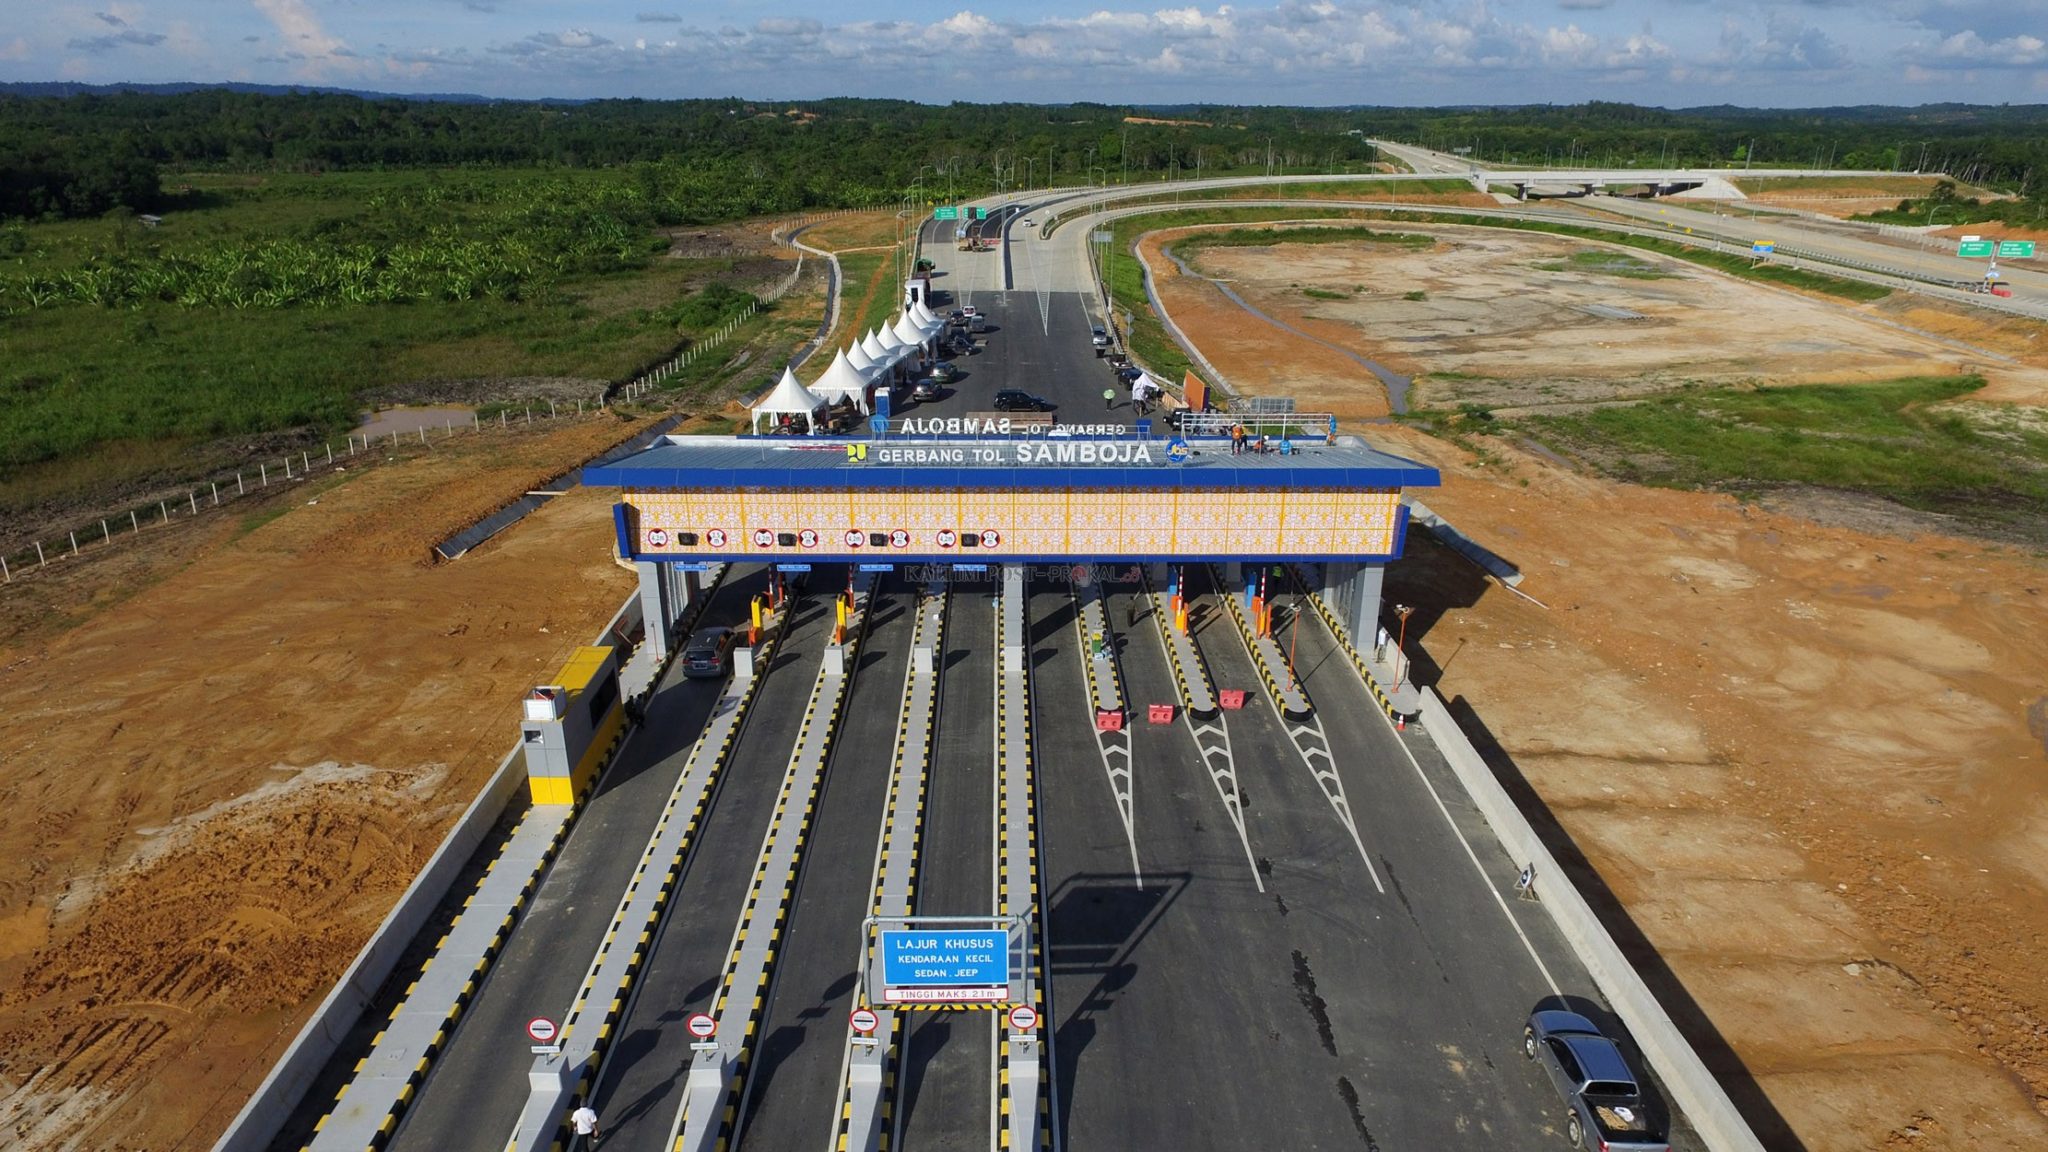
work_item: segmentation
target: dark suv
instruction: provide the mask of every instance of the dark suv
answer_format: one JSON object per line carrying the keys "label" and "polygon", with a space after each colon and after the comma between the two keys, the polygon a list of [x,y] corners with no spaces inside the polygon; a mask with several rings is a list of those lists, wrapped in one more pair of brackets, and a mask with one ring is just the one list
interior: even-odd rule
{"label": "dark suv", "polygon": [[690,637],[682,656],[683,670],[686,677],[695,678],[721,677],[730,669],[732,649],[736,636],[735,630],[728,627],[714,626],[700,629]]}
{"label": "dark suv", "polygon": [[1560,1010],[1544,1010],[1533,1013],[1524,1032],[1524,1054],[1542,1066],[1566,1104],[1565,1136],[1574,1147],[1598,1149],[1602,1152],[1670,1152],[1647,1107],[1638,1085],[1617,1045],[1581,1014]]}
{"label": "dark suv", "polygon": [[1057,405],[1042,398],[1020,390],[1011,389],[997,391],[993,400],[993,408],[998,411],[1051,412],[1056,411]]}

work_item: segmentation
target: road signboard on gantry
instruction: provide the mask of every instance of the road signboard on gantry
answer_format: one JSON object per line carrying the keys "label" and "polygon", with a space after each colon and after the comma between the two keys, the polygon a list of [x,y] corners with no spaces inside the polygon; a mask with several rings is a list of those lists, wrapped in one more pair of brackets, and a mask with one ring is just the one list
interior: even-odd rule
{"label": "road signboard on gantry", "polygon": [[959,216],[959,209],[954,206],[942,206],[935,209],[934,216],[935,220],[957,220]]}
{"label": "road signboard on gantry", "polygon": [[2034,258],[2036,251],[2036,242],[2031,240],[2009,241],[1998,241],[1996,255],[2002,259],[2023,259]]}
{"label": "road signboard on gantry", "polygon": [[1000,929],[884,930],[880,935],[881,1002],[896,1004],[1001,1003],[1011,999],[1010,933]]}
{"label": "road signboard on gantry", "polygon": [[1965,238],[1959,241],[1956,255],[1961,258],[1989,258],[1995,254],[1996,242],[1977,238]]}

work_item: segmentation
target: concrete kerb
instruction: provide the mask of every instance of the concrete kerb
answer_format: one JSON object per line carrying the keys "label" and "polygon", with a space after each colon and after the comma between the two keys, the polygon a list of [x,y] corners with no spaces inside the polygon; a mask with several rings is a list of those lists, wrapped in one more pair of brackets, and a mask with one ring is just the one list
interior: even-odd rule
{"label": "concrete kerb", "polygon": [[1533,867],[1541,904],[1579,957],[1686,1118],[1714,1152],[1762,1152],[1763,1146],[1723,1089],[1689,1044],[1460,728],[1436,692],[1426,687],[1420,690],[1422,724],[1510,857]]}
{"label": "concrete kerb", "polygon": [[[521,746],[515,743],[485,786],[460,817],[423,868],[216,1143],[212,1152],[261,1152],[269,1148],[396,967],[398,961],[451,888],[463,869],[520,793],[525,780]],[[602,644],[611,638],[614,627],[638,601],[637,590],[593,641]]]}

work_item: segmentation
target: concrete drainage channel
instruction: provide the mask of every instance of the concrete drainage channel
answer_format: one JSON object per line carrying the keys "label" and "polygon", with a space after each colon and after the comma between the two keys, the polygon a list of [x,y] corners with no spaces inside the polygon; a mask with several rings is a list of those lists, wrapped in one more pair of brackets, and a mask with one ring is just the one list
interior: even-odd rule
{"label": "concrete drainage channel", "polygon": [[579,481],[581,469],[586,466],[605,464],[642,450],[674,428],[683,416],[668,416],[621,444],[546,481],[541,489],[530,492],[433,546],[435,554],[444,561],[456,559],[508,528],[543,505],[549,499],[573,489]]}

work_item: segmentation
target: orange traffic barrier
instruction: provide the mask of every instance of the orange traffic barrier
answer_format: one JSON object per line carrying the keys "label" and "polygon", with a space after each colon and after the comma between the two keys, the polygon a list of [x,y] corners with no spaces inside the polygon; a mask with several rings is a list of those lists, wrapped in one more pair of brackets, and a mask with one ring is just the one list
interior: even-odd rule
{"label": "orange traffic barrier", "polygon": [[1154,703],[1148,706],[1148,717],[1151,724],[1170,724],[1174,718],[1174,705]]}
{"label": "orange traffic barrier", "polygon": [[1246,696],[1246,691],[1238,689],[1222,689],[1217,692],[1218,703],[1223,709],[1238,710],[1244,707]]}
{"label": "orange traffic barrier", "polygon": [[1123,727],[1124,715],[1120,709],[1098,709],[1096,715],[1096,723],[1099,731],[1112,732],[1121,731]]}

